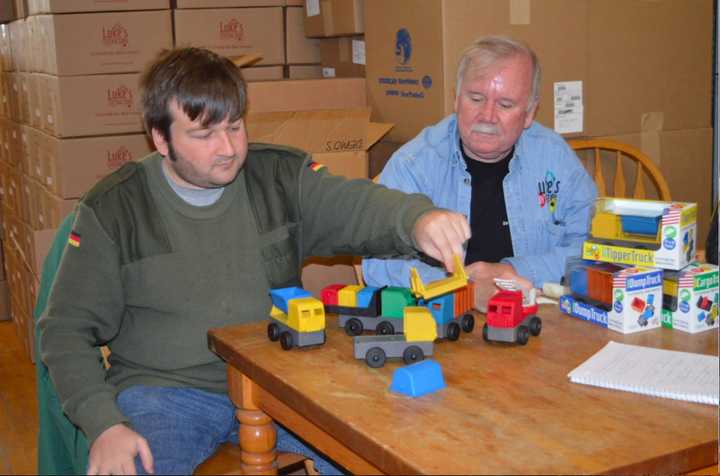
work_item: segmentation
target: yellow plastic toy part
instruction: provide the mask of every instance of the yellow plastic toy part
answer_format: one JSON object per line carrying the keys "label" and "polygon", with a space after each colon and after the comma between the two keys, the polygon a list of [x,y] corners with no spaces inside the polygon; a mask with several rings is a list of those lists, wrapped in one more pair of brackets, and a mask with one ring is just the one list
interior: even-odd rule
{"label": "yellow plastic toy part", "polygon": [[342,306],[351,307],[357,307],[357,293],[365,287],[361,285],[348,285],[341,289],[338,293],[338,305]]}
{"label": "yellow plastic toy part", "polygon": [[299,332],[313,332],[325,329],[325,317],[324,308],[322,302],[313,297],[306,297],[304,298],[296,298],[289,301],[288,305],[289,313],[286,314],[277,307],[273,306],[270,313],[271,317],[281,322],[291,328]]}
{"label": "yellow plastic toy part", "polygon": [[422,281],[416,269],[411,267],[411,290],[416,297],[420,297],[427,300],[446,294],[463,287],[467,285],[468,277],[462,264],[460,256],[454,255],[454,271],[453,275],[447,278],[435,281],[426,286]]}
{"label": "yellow plastic toy part", "polygon": [[403,320],[404,332],[407,342],[433,342],[437,337],[437,328],[435,320],[430,312],[426,307],[418,306],[409,306],[403,309]]}

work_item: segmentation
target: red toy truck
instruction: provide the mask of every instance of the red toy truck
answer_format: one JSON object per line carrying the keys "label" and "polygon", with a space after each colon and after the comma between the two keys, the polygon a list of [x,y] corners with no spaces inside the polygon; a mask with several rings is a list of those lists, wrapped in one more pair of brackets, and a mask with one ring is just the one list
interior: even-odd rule
{"label": "red toy truck", "polygon": [[535,289],[526,294],[519,290],[515,289],[514,283],[496,279],[496,283],[500,290],[489,299],[486,319],[486,323],[483,328],[483,337],[485,341],[496,341],[514,343],[525,345],[528,341],[529,335],[538,336],[542,328],[542,321],[536,315],[538,308],[535,298]]}

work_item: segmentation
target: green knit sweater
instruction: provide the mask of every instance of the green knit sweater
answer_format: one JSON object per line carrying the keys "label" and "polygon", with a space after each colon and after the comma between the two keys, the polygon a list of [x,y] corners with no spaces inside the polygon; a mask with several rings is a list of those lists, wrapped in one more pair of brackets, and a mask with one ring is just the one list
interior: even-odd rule
{"label": "green knit sweater", "polygon": [[[77,218],[49,300],[48,310],[41,319],[43,355],[67,416],[85,432],[90,442],[111,425],[127,421],[115,404],[116,393],[132,385],[185,386],[216,391],[226,391],[225,364],[207,348],[206,333],[210,328],[266,319],[270,308],[269,288],[299,283],[300,265],[305,256],[339,254],[413,254],[410,232],[416,220],[433,206],[424,196],[408,196],[362,180],[349,181],[313,169],[306,155],[292,149],[252,145],[244,168],[215,204],[199,208],[183,202],[168,185],[161,169],[162,157],[156,154],[119,171],[99,183],[78,205]],[[98,364],[96,346],[108,345],[112,352],[108,373]]]}

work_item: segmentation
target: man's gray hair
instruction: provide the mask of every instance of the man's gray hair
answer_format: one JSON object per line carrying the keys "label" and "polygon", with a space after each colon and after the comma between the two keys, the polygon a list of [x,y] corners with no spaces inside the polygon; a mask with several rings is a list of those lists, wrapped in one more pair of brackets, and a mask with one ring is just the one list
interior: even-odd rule
{"label": "man's gray hair", "polygon": [[457,71],[456,96],[460,94],[462,82],[467,71],[470,67],[483,71],[500,61],[509,59],[518,55],[527,55],[531,59],[532,67],[532,87],[528,107],[528,111],[539,102],[539,93],[541,77],[541,70],[538,58],[532,49],[524,43],[503,36],[488,36],[476,40],[462,52]]}

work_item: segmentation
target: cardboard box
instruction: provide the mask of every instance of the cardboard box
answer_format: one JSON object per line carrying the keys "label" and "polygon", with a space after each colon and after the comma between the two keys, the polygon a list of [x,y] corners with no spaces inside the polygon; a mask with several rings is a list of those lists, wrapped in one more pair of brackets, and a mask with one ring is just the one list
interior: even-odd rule
{"label": "cardboard box", "polygon": [[75,75],[140,72],[161,50],[172,47],[172,29],[170,13],[167,9],[162,11],[117,12],[52,15],[39,15],[37,22],[39,44],[34,45],[43,61],[38,71],[60,76]]}
{"label": "cardboard box", "polygon": [[355,36],[351,37],[344,37],[320,39],[320,48],[321,64],[323,68],[323,77],[365,77],[365,65],[366,61],[365,46],[365,41],[363,36]]}
{"label": "cardboard box", "polygon": [[170,4],[169,0],[114,0],[110,1],[106,0],[28,0],[28,11],[29,15],[34,15],[44,13],[69,13],[92,12],[123,11],[152,10],[170,9]]}
{"label": "cardboard box", "polygon": [[57,228],[62,222],[68,214],[72,211],[79,200],[75,199],[64,199],[43,188],[43,194],[41,198],[41,203],[38,210],[38,216],[39,230]]}
{"label": "cardboard box", "polygon": [[[486,35],[504,35],[528,42],[537,53],[542,67],[542,81],[537,121],[562,133],[594,136],[647,131],[710,127],[712,38],[712,1],[700,0],[690,9],[685,2],[670,0],[614,2],[599,0],[551,0],[540,2],[505,0],[432,0],[424,2],[422,10],[411,0],[382,1],[368,0],[365,5],[367,50],[373,52],[367,62],[368,94],[375,120],[396,123],[389,139],[397,142],[410,140],[424,127],[435,123],[454,110],[457,63],[464,48],[477,38]],[[680,89],[694,91],[693,97],[686,99]],[[574,96],[569,109],[565,96]],[[640,23],[654,28],[637,28]]]}
{"label": "cardboard box", "polygon": [[694,262],[679,272],[666,271],[663,283],[663,298],[662,321],[663,327],[694,333],[718,328],[718,307],[720,303],[718,266],[710,264]]}
{"label": "cardboard box", "polygon": [[234,57],[246,54],[259,54],[263,57],[256,65],[266,65],[283,64],[285,60],[282,8],[247,8],[204,10],[174,10],[176,46],[194,46],[207,48],[223,56]]}
{"label": "cardboard box", "polygon": [[323,288],[329,285],[337,283],[344,283],[349,285],[358,284],[356,275],[354,265],[359,265],[361,261],[359,257],[344,256],[340,257],[328,258],[313,257],[306,260],[302,269],[301,280],[304,289],[312,293],[314,297],[321,298],[320,293]]}
{"label": "cardboard box", "polygon": [[7,24],[0,24],[0,71],[5,72],[14,70],[15,66],[12,58],[12,54],[10,34],[10,26]]}
{"label": "cardboard box", "polygon": [[176,9],[214,8],[252,7],[285,6],[285,0],[176,0]]}
{"label": "cardboard box", "polygon": [[319,65],[288,65],[288,79],[322,79],[322,67]]}
{"label": "cardboard box", "polygon": [[284,77],[283,66],[279,65],[274,66],[246,67],[241,69],[243,77],[247,82],[254,81],[282,80]]}
{"label": "cardboard box", "polygon": [[581,263],[569,270],[566,277],[574,294],[561,296],[559,305],[562,312],[571,316],[585,320],[624,334],[653,329],[661,326],[662,286],[663,270],[637,267],[629,267],[612,272],[608,270],[602,282],[609,288],[603,291],[608,295],[612,304],[608,307],[587,298],[589,287],[597,284],[593,278],[589,278],[585,266],[593,267],[593,263]]}
{"label": "cardboard box", "polygon": [[306,37],[304,27],[304,10],[300,7],[288,7],[285,9],[286,51],[286,64],[315,64],[320,63],[320,40]]}
{"label": "cardboard box", "polygon": [[248,84],[248,104],[249,112],[268,112],[299,111],[354,108],[367,106],[365,91],[365,78],[338,78],[336,79],[296,80],[276,81],[261,81]]}
{"label": "cardboard box", "polygon": [[140,160],[154,150],[146,134],[129,135],[108,136],[72,139],[62,139],[46,136],[45,144],[47,148],[41,155],[41,160],[42,184],[62,199],[79,198],[91,188],[95,183],[127,162]]}
{"label": "cardboard box", "polygon": [[144,127],[141,116],[139,74],[117,74],[85,76],[61,77],[45,75],[38,75],[42,94],[40,106],[43,120],[43,130],[57,137],[67,137],[144,132]]}
{"label": "cardboard box", "polygon": [[668,202],[611,198],[598,198],[595,205],[595,215],[592,220],[590,238],[583,243],[583,259],[637,266],[648,266],[679,271],[694,260],[697,240],[696,231],[697,204],[685,202]]}
{"label": "cardboard box", "polygon": [[360,34],[365,32],[364,21],[363,0],[306,0],[305,23],[305,36],[310,37],[327,37]]}
{"label": "cardboard box", "polygon": [[0,22],[4,23],[12,21],[18,18],[16,13],[14,1],[13,2],[9,1],[0,2]]}

